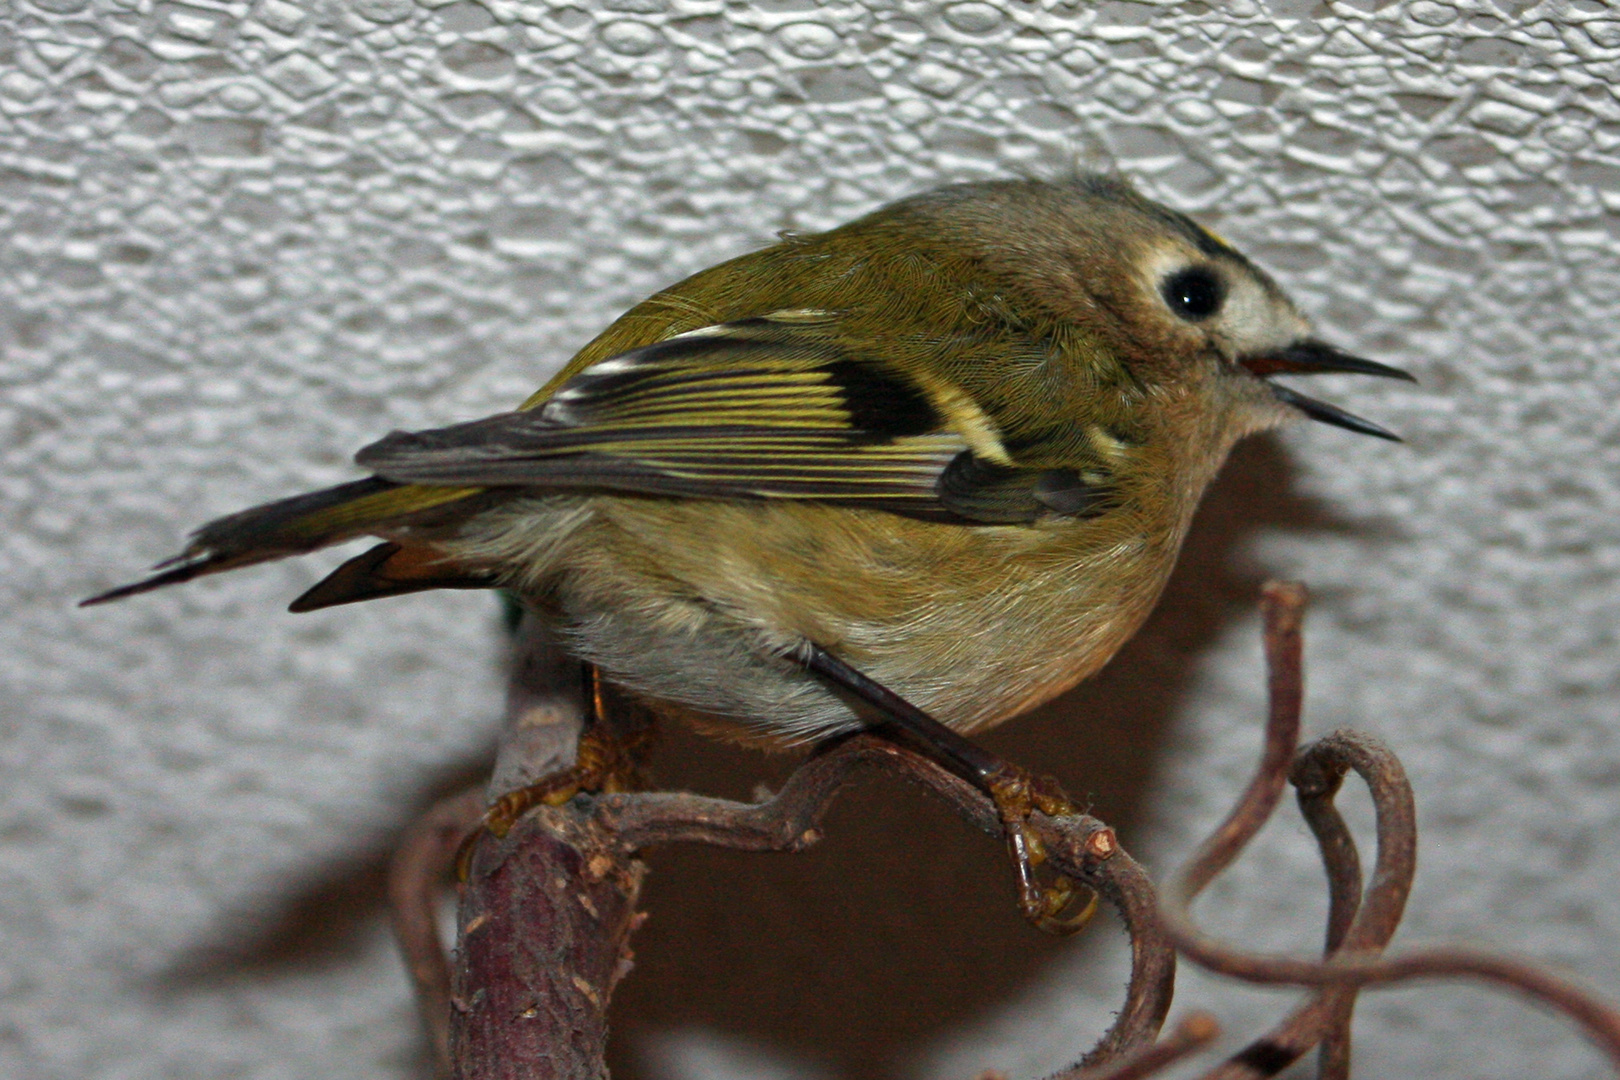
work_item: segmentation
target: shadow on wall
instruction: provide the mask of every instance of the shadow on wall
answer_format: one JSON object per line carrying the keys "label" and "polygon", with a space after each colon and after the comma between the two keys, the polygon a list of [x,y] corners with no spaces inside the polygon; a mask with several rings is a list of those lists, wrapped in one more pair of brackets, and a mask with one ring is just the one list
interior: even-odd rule
{"label": "shadow on wall", "polygon": [[[655,1080],[656,1068],[643,1051],[651,1037],[672,1029],[707,1028],[810,1061],[847,1080],[880,1080],[904,1074],[909,1059],[935,1039],[1012,999],[1066,944],[1032,930],[1017,914],[1004,850],[913,790],[871,774],[842,796],[829,818],[824,843],[801,855],[757,855],[683,846],[654,851],[644,907],[652,916],[634,940],[636,971],[621,984],[613,1008],[612,1074],[619,1080]],[[1241,445],[1205,500],[1164,600],[1143,630],[1098,677],[1048,705],[983,737],[983,743],[1017,763],[1052,774],[1132,843],[1164,737],[1200,656],[1230,620],[1252,611],[1263,572],[1242,562],[1240,553],[1255,533],[1271,528],[1307,532],[1366,531],[1374,522],[1337,520],[1322,505],[1292,494],[1292,468],[1279,442],[1265,437]],[[287,978],[349,960],[366,930],[382,918],[385,848],[319,868],[183,957],[157,980],[156,992],[183,996],[234,981]],[[720,745],[679,728],[664,731],[653,764],[659,785],[747,799],[756,783],[778,784],[795,761]],[[462,763],[424,786],[421,808],[479,778],[481,770]],[[426,1053],[405,1072],[431,1076]]]}
{"label": "shadow on wall", "polygon": [[[701,1027],[781,1050],[850,1080],[903,1076],[912,1057],[942,1035],[1013,1000],[1045,964],[1073,946],[1030,929],[1016,913],[1011,871],[1002,848],[912,789],[867,773],[834,807],[821,845],[799,856],[760,856],[685,846],[654,851],[644,906],[652,917],[634,941],[637,968],[616,993],[610,1065],[617,1080],[654,1080],[657,1063],[638,1048],[663,1029]],[[1059,699],[981,738],[983,743],[1013,761],[1052,774],[1132,843],[1162,743],[1201,653],[1213,644],[1229,620],[1252,612],[1263,572],[1240,558],[1252,535],[1266,529],[1312,532],[1363,530],[1366,524],[1336,520],[1324,506],[1292,494],[1292,468],[1279,442],[1266,437],[1242,444],[1204,502],[1162,603],[1143,629],[1102,673]],[[764,772],[779,780],[792,764],[716,744],[683,731],[667,731],[655,762],[659,784],[745,798]]]}

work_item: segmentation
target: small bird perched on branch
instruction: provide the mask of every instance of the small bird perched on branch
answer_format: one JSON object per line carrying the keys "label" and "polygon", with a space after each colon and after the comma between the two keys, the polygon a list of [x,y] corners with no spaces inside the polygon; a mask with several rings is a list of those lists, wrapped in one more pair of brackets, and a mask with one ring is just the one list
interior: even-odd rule
{"label": "small bird perched on branch", "polygon": [[153,577],[88,599],[87,604],[371,535],[385,541],[343,565],[292,604],[294,612],[439,587],[502,587],[520,594],[576,655],[639,696],[744,740],[781,744],[823,739],[876,720],[920,735],[945,761],[1009,801],[995,779],[1002,764],[961,737],[1034,707],[1096,671],[1143,622],[1167,579],[1199,498],[1237,440],[1302,416],[1389,439],[1385,429],[1271,381],[1271,376],[1343,372],[1411,378],[1316,340],[1302,315],[1267,275],[1213,234],[1112,177],[1089,175],[1064,182],[1012,181],[956,185],[902,200],[825,234],[796,236],[702,272],[632,307],[517,410],[432,431],[390,434],[356,456],[371,478],[245,510],[207,525]]}

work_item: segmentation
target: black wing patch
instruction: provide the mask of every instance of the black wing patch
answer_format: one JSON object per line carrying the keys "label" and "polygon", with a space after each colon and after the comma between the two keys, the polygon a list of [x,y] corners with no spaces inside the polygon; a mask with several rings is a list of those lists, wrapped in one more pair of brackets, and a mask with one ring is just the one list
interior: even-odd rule
{"label": "black wing patch", "polygon": [[853,429],[884,433],[893,438],[924,435],[941,429],[942,418],[924,394],[887,373],[870,365],[851,360],[832,360],[824,366],[830,381],[838,387]]}
{"label": "black wing patch", "polygon": [[974,523],[1029,521],[1057,509],[1037,493],[1042,472],[995,465],[985,472],[948,414],[924,388],[878,361],[850,356],[836,339],[836,315],[819,312],[788,312],[710,327],[603,360],[562,385],[551,398],[533,408],[431,431],[392,434],[360,452],[356,460],[385,480],[412,484],[581,490],[718,498],[797,498],[882,509],[927,519]]}
{"label": "black wing patch", "polygon": [[1113,504],[1112,491],[1099,477],[1089,482],[1075,470],[1066,468],[1046,469],[999,465],[979,458],[965,450],[943,471],[937,485],[941,503],[958,517],[989,523],[1026,523],[1048,513],[1074,517],[1090,517],[1103,513]]}

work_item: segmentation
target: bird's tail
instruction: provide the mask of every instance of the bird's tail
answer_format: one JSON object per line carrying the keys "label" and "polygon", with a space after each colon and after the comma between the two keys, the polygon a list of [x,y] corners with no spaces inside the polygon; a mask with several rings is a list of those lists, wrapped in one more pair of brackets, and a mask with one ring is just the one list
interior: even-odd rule
{"label": "bird's tail", "polygon": [[[307,552],[375,532],[382,526],[413,524],[480,493],[480,489],[399,484],[375,477],[257,506],[217,520],[199,529],[181,554],[156,565],[152,577],[87,598],[80,606],[99,604],[214,573]],[[450,575],[441,567],[436,576],[421,573],[410,580],[424,582],[411,588],[381,589],[377,581],[367,581],[364,595],[318,597],[314,603],[304,603],[308,596],[295,603],[295,609],[306,610],[339,602],[451,584]],[[376,549],[367,553],[379,569],[391,560],[376,557]],[[416,566],[423,560],[399,560]]]}

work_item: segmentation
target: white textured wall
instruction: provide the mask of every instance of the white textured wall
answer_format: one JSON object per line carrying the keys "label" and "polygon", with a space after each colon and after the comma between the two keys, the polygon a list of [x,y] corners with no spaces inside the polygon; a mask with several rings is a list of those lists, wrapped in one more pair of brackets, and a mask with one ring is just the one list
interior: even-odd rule
{"label": "white textured wall", "polygon": [[[294,618],[282,606],[332,560],[270,567],[84,613],[71,603],[172,552],[183,530],[248,503],[351,477],[346,455],[389,428],[444,423],[511,406],[617,311],[656,287],[788,229],[824,228],[896,196],[952,179],[1065,171],[1076,158],[1115,162],[1154,195],[1196,214],[1275,271],[1335,341],[1418,372],[1422,389],[1335,381],[1330,395],[1408,435],[1398,448],[1315,426],[1286,436],[1297,492],[1330,507],[1341,528],[1264,535],[1250,559],[1313,583],[1311,727],[1360,724],[1397,745],[1419,790],[1425,858],[1405,939],[1467,938],[1549,959],[1620,997],[1620,548],[1620,368],[1620,14],[1595,0],[1221,3],[623,0],[610,3],[11,0],[0,17],[0,591],[0,675],[0,1070],[14,1077],[408,1077],[418,1065],[407,990],[373,917],[342,923],[340,886],[450,768],[477,756],[497,706],[494,615],[484,596],[438,595]],[[1365,1075],[1589,1076],[1598,1060],[1559,1024],[1484,993],[1419,989],[1367,999]],[[1255,625],[1233,624],[1201,664],[1162,770],[1155,863],[1183,850],[1235,790],[1254,750],[1259,682]],[[1023,1077],[1057,1061],[1116,999],[1106,962],[1084,949],[1013,1005],[935,1051],[942,1076],[997,1062]],[[1288,888],[1233,885],[1208,907],[1216,924],[1305,948],[1317,933]],[[268,911],[293,882],[312,884],[343,932],[290,949]],[[1293,822],[1254,861],[1314,899],[1320,887]],[[672,1061],[711,1077],[759,1052],[696,1037],[672,1042]],[[1224,1007],[1234,1027],[1258,1023],[1287,999],[1261,995]],[[220,963],[245,938],[293,961]],[[1221,1000],[1209,984],[1188,979],[1183,1002]]]}

